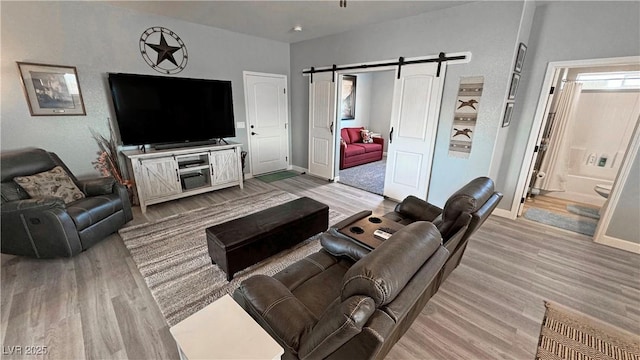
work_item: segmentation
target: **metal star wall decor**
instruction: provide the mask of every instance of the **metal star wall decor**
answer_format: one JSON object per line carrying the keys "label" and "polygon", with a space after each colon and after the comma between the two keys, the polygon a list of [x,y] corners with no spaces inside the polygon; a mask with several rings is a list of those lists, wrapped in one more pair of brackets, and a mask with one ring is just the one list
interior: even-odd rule
{"label": "metal star wall decor", "polygon": [[157,71],[166,74],[175,74],[183,70],[186,66],[188,59],[187,49],[184,43],[176,33],[164,27],[151,27],[144,31],[141,36],[139,43],[141,55],[147,64]]}

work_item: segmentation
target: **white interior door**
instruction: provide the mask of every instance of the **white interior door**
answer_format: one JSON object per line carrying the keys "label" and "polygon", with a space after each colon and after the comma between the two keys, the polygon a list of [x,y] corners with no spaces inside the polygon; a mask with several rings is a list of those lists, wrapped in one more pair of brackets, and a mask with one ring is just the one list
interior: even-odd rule
{"label": "white interior door", "polygon": [[432,164],[440,106],[446,68],[446,63],[441,63],[440,76],[436,76],[438,64],[434,63],[408,65],[402,67],[400,79],[395,79],[392,109],[386,172],[385,177],[384,196],[400,201],[410,194],[426,200],[427,196]]}
{"label": "white interior door", "polygon": [[337,82],[333,82],[333,77],[331,71],[312,74],[313,81],[309,85],[309,161],[308,170],[309,174],[328,179],[334,179],[334,158],[335,154],[334,137],[333,133],[335,126],[334,122],[336,118],[336,96]]}
{"label": "white interior door", "polygon": [[289,139],[287,126],[288,120],[288,110],[286,90],[287,78],[283,75],[262,74],[254,73],[245,73],[245,89],[249,138],[251,171],[253,175],[257,175],[282,170],[288,168]]}

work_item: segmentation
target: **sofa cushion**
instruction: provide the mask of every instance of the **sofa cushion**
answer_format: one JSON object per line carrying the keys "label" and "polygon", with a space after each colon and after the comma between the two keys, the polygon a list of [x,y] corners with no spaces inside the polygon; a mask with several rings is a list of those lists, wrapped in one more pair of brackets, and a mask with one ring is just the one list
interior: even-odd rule
{"label": "sofa cushion", "polygon": [[32,175],[28,176],[19,176],[14,178],[14,181],[28,193],[31,198],[37,198],[50,196],[62,198],[65,203],[69,203],[86,197],[75,184],[64,169],[56,165],[53,169]]}
{"label": "sofa cushion", "polygon": [[72,202],[67,205],[67,211],[76,225],[78,231],[85,229],[93,225],[119,211],[123,209],[123,203],[117,193],[114,194],[104,195],[85,198]]}
{"label": "sofa cushion", "polygon": [[383,146],[381,144],[375,143],[358,143],[360,144],[356,144],[364,149],[366,153],[376,152],[380,152],[383,150]]}
{"label": "sofa cushion", "polygon": [[366,152],[365,147],[361,146],[366,144],[355,144],[351,143],[344,151],[345,157],[355,156],[356,155],[363,154]]}
{"label": "sofa cushion", "polygon": [[349,136],[351,144],[352,143],[362,143],[361,130],[365,129],[363,128],[365,127],[357,127],[355,128],[346,128],[347,132]]}
{"label": "sofa cushion", "polygon": [[371,134],[372,134],[369,130],[363,129],[362,131],[361,129],[361,134],[362,142],[366,144],[369,143],[373,143],[373,139]]}

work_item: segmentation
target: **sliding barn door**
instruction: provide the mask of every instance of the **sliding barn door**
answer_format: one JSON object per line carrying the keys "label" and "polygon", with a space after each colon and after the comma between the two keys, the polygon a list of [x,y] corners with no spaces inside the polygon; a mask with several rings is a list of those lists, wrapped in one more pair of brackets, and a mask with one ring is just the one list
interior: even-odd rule
{"label": "sliding barn door", "polygon": [[437,63],[432,63],[403,66],[401,70],[401,77],[395,80],[390,131],[384,192],[385,196],[400,201],[410,194],[426,200],[428,192],[436,135],[446,65],[443,61],[439,76],[437,76]]}
{"label": "sliding barn door", "polygon": [[334,137],[333,132],[335,128],[334,122],[336,117],[336,82],[332,81],[332,72],[316,73],[309,77],[314,80],[309,84],[309,151],[308,170],[309,174],[328,179],[334,179],[334,158],[335,154]]}

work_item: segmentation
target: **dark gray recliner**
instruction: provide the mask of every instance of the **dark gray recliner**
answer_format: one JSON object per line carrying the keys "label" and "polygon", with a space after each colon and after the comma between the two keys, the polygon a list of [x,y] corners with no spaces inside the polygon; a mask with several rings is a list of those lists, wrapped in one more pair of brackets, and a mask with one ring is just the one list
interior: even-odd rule
{"label": "dark gray recliner", "polygon": [[465,251],[470,237],[486,220],[497,206],[504,195],[494,190],[494,181],[487,177],[478,177],[469,182],[449,197],[443,209],[436,206],[414,196],[409,196],[396,206],[394,211],[387,213],[384,217],[404,224],[408,224],[418,221],[429,221],[434,223],[445,240],[445,246],[451,254],[444,269],[443,280],[458,266]]}
{"label": "dark gray recliner", "polygon": [[[4,152],[0,155],[0,180],[2,200],[1,205],[1,253],[41,258],[70,257],[89,248],[116,231],[133,217],[127,189],[112,178],[108,177],[78,181],[56,154],[40,149],[31,148]],[[53,169],[56,165],[62,167],[86,197],[66,204],[62,199],[55,197],[32,198],[12,180],[18,176],[28,176]]]}
{"label": "dark gray recliner", "polygon": [[448,252],[441,244],[441,236],[433,224],[426,222],[415,222],[398,231],[378,247],[356,261],[352,260],[358,250],[354,242],[339,241],[332,246],[332,252],[340,252],[348,256],[333,255],[326,250],[327,246],[337,239],[331,237],[323,238],[321,250],[293,264],[272,277],[257,275],[245,280],[234,294],[234,298],[285,350],[284,359],[382,359],[407,330],[436,291]]}

